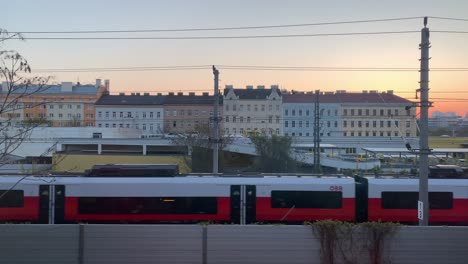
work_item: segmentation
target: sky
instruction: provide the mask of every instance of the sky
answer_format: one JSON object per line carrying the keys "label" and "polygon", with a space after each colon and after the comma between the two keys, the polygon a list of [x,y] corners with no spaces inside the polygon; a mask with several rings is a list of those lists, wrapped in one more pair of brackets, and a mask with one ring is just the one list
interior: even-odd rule
{"label": "sky", "polygon": [[[129,40],[34,40],[27,37],[74,37],[78,35],[66,34],[57,35],[25,33],[26,41],[10,40],[4,42],[0,48],[19,51],[29,62],[35,75],[52,76],[55,83],[66,81],[86,83],[94,83],[97,78],[110,80],[111,93],[126,92],[193,92],[213,91],[213,74],[208,65],[217,65],[220,69],[220,87],[227,85],[242,88],[248,85],[278,85],[284,89],[302,91],[327,91],[346,90],[350,92],[358,92],[365,90],[393,91],[400,96],[414,101],[420,74],[416,71],[409,72],[381,71],[296,71],[286,70],[262,71],[223,69],[222,65],[312,67],[346,67],[419,68],[419,53],[420,33],[313,37],[237,39]],[[187,0],[150,1],[86,0],[77,1],[33,0],[11,1],[0,0],[2,11],[0,17],[0,27],[11,32],[156,29],[173,29],[260,26],[431,16],[461,18],[468,19],[468,0],[425,1],[358,1],[354,0],[330,1],[239,0],[235,1]],[[80,34],[84,37],[154,36],[160,37],[225,36],[304,34],[315,34],[353,32],[420,31],[423,26],[423,18],[400,21],[261,29],[220,31],[158,32],[146,33]],[[468,109],[467,71],[430,71],[430,99],[434,104],[430,111],[452,111],[464,116]],[[430,68],[468,68],[468,34],[447,34],[432,32],[431,37]],[[204,69],[168,71],[135,71],[45,72],[40,70],[50,69],[180,66],[183,65],[207,65]],[[430,30],[467,31],[468,21],[441,20],[429,18],[428,26]]]}

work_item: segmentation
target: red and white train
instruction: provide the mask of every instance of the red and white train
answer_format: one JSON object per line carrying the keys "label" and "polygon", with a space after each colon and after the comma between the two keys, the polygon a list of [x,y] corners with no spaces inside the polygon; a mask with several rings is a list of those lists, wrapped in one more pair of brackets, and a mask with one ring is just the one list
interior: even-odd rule
{"label": "red and white train", "polygon": [[[327,219],[346,221],[388,221],[408,223],[417,223],[418,179],[407,177],[391,178],[328,176],[271,176],[241,177],[181,175],[169,177],[110,177],[87,177],[53,176],[45,177],[23,176],[0,176],[0,222],[66,223],[189,223],[206,221],[245,224],[260,222],[283,222],[297,223]],[[430,224],[468,224],[468,179],[429,179]]]}

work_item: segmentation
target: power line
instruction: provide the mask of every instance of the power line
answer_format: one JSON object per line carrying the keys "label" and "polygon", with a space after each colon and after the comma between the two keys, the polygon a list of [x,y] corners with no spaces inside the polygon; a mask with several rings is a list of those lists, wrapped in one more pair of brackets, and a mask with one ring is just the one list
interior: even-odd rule
{"label": "power line", "polygon": [[[406,71],[410,72],[419,71],[419,68],[397,67],[333,67],[311,66],[253,66],[231,65],[219,65],[218,68],[226,70],[250,70],[273,71],[283,70],[286,71],[380,71],[393,72]],[[126,67],[78,68],[66,68],[44,69],[39,69],[33,71],[35,72],[96,72],[133,71],[131,72],[140,71],[157,71],[180,70],[203,70],[210,69],[211,65],[193,65],[189,66],[156,66],[134,67],[130,66]],[[445,68],[441,67],[439,68],[431,68],[431,71],[440,71],[461,72],[468,71],[468,67],[449,67]]]}
{"label": "power line", "polygon": [[[307,34],[294,34],[272,35],[256,35],[234,36],[203,36],[181,37],[24,37],[24,39],[35,40],[192,40],[215,39],[247,39],[270,38],[284,38],[307,37],[318,37],[341,36],[364,35],[379,35],[394,34],[398,34],[421,33],[418,31],[411,30],[407,31],[402,31],[360,32],[331,33]],[[20,39],[18,38],[12,38],[15,39]]]}
{"label": "power line", "polygon": [[272,28],[283,28],[298,27],[317,26],[330,25],[343,24],[366,23],[382,22],[397,21],[419,19],[424,17],[402,17],[400,18],[393,18],[379,19],[365,20],[343,21],[310,23],[294,24],[271,25],[261,26],[228,27],[200,28],[192,28],[170,29],[140,29],[130,30],[132,29],[124,30],[88,30],[66,31],[24,31],[12,32],[10,33],[31,34],[92,34],[99,33],[97,34],[110,33],[138,33],[161,32],[176,32],[199,31],[213,31],[236,30],[265,29]]}
{"label": "power line", "polygon": [[462,21],[468,21],[468,19],[463,18],[459,18],[445,17],[430,16],[428,17],[434,19],[447,20]]}

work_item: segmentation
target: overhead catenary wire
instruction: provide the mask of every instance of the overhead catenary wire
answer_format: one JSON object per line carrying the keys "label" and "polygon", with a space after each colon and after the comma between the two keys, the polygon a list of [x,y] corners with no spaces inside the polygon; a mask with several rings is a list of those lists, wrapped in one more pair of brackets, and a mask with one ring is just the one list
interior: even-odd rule
{"label": "overhead catenary wire", "polygon": [[[250,39],[273,38],[285,38],[308,37],[323,37],[342,36],[365,35],[377,35],[400,34],[405,34],[420,33],[420,31],[414,30],[408,30],[404,31],[389,31],[367,32],[354,32],[332,33],[301,34],[291,34],[269,35],[252,35],[230,36],[192,36],[172,37],[168,36],[160,37],[23,37],[23,39],[28,40],[192,40],[215,39]],[[14,39],[20,39],[18,38],[11,38]]]}
{"label": "overhead catenary wire", "polygon": [[[219,69],[232,70],[246,70],[275,71],[279,70],[290,71],[386,71],[390,72],[395,71],[411,71],[409,72],[419,71],[419,68],[401,67],[344,67],[310,66],[269,66],[247,65],[219,65]],[[132,66],[122,67],[104,67],[82,68],[62,68],[40,69],[33,70],[35,72],[101,72],[124,71],[129,71],[133,72],[138,71],[165,71],[176,70],[181,71],[210,69],[211,65],[191,65],[189,66],[146,66],[136,67]],[[468,71],[468,67],[436,67],[431,69],[431,71]]]}
{"label": "overhead catenary wire", "polygon": [[420,16],[417,16],[415,17],[409,17],[389,18],[379,19],[359,20],[343,21],[321,22],[311,23],[289,24],[274,25],[256,26],[227,27],[198,28],[190,28],[168,29],[137,29],[115,30],[83,30],[55,31],[20,31],[12,32],[10,33],[29,34],[95,34],[118,33],[140,33],[163,32],[176,32],[199,31],[215,31],[238,30],[265,29],[280,28],[303,27],[333,25],[344,24],[367,23],[385,22],[420,19],[424,17]]}

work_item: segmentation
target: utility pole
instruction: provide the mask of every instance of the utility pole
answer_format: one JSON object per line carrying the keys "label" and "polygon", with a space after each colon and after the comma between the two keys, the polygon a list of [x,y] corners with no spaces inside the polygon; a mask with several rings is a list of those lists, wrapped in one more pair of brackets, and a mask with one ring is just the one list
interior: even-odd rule
{"label": "utility pole", "polygon": [[314,134],[313,132],[314,140],[314,172],[317,173],[321,173],[320,156],[320,113],[319,100],[320,90],[316,90],[315,93],[314,114]]}
{"label": "utility pole", "polygon": [[214,105],[213,115],[214,129],[214,136],[213,157],[213,173],[218,173],[218,159],[219,137],[219,117],[218,113],[219,109],[219,72],[214,65],[212,66],[214,77],[214,98],[215,96]]}
{"label": "utility pole", "polygon": [[428,157],[431,152],[428,142],[428,110],[431,105],[429,101],[429,89],[428,85],[429,81],[429,50],[430,46],[429,37],[429,28],[426,27],[427,23],[427,17],[424,17],[424,27],[421,31],[421,41],[420,48],[421,52],[420,65],[420,156],[419,163],[420,161],[419,176],[419,191],[418,212],[419,226],[427,226],[429,221],[428,173]]}

